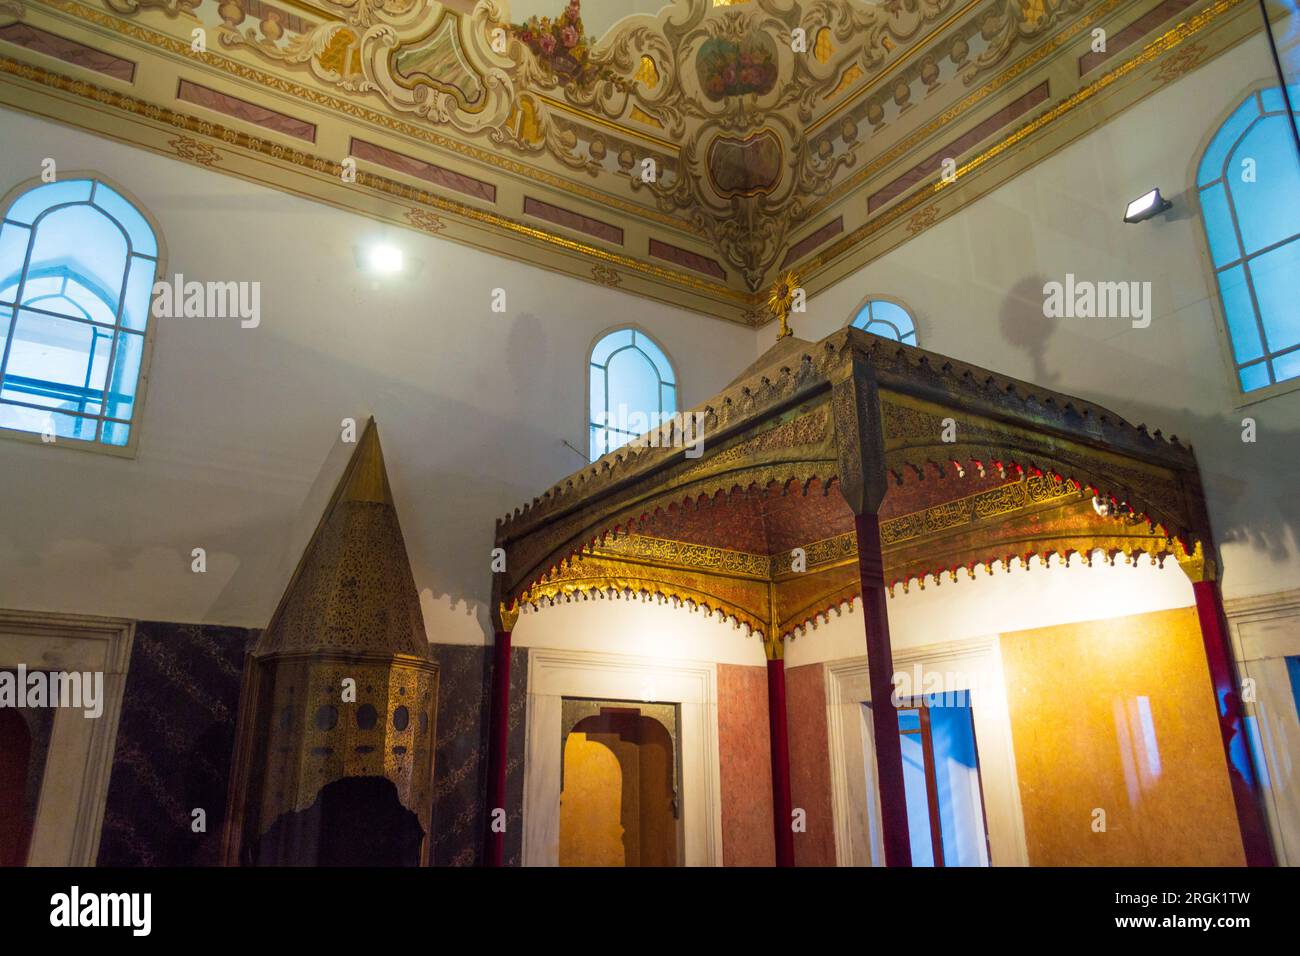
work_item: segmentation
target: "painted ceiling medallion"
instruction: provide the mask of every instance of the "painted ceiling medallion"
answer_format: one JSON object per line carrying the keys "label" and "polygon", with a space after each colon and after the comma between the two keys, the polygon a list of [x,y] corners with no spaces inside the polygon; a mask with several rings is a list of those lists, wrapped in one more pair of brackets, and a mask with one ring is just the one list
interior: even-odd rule
{"label": "painted ceiling medallion", "polygon": [[723,196],[751,196],[772,191],[780,179],[783,150],[780,138],[774,130],[765,128],[743,139],[727,136],[717,136],[709,146],[708,165],[711,181],[716,191]]}
{"label": "painted ceiling medallion", "polygon": [[739,42],[719,37],[710,38],[701,45],[695,61],[697,77],[705,96],[714,102],[727,97],[748,94],[762,95],[771,91],[778,78],[775,47],[772,37],[760,32],[752,32]]}

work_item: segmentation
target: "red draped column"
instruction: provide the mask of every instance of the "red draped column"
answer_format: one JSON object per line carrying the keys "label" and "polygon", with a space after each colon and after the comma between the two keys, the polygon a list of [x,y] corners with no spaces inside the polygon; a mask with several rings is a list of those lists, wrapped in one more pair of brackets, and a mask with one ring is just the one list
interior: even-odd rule
{"label": "red draped column", "polygon": [[494,811],[506,809],[506,775],[509,711],[511,630],[496,630],[490,702],[490,724],[488,747],[487,803],[485,817],[485,865],[498,867],[503,865],[505,834],[501,827],[493,828],[494,819],[503,816]]}
{"label": "red draped column", "polygon": [[1200,626],[1218,717],[1239,829],[1247,864],[1251,866],[1271,866],[1275,863],[1262,805],[1263,796],[1253,764],[1251,748],[1245,724],[1244,714],[1218,582],[1213,579],[1192,580]]}
{"label": "red draped column", "polygon": [[783,654],[783,641],[775,640],[767,643],[769,659],[767,665],[773,811],[776,866],[794,866],[794,852],[792,822],[792,809],[785,681]]}
{"label": "red draped column", "polygon": [[862,513],[855,516],[871,696],[871,708],[881,811],[885,862],[887,866],[912,866],[897,709],[893,704],[893,669],[878,514]]}

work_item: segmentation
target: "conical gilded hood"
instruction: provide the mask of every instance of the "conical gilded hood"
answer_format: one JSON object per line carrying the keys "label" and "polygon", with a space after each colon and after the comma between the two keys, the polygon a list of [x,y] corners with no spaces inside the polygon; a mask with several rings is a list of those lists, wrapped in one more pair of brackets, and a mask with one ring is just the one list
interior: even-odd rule
{"label": "conical gilded hood", "polygon": [[257,656],[288,652],[327,651],[384,655],[405,654],[427,659],[428,648],[419,600],[392,496],[375,422],[371,418],[274,615],[253,653]]}

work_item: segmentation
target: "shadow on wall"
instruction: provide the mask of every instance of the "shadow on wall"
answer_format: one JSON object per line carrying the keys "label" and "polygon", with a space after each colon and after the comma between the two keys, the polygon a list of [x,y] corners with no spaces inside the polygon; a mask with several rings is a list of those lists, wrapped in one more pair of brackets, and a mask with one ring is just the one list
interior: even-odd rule
{"label": "shadow on wall", "polygon": [[[355,418],[358,436],[368,415],[374,414],[383,440],[389,476],[412,569],[426,612],[435,612],[427,622],[433,641],[447,640],[439,626],[454,627],[458,640],[485,640],[492,632],[489,611],[491,582],[490,557],[496,520],[582,465],[581,457],[563,445],[581,435],[580,392],[555,384],[583,374],[583,356],[573,357],[572,368],[554,370],[548,360],[546,325],[531,311],[510,318],[509,347],[492,368],[481,371],[471,386],[450,394],[438,393],[436,378],[422,388],[393,379],[373,382],[373,391],[359,391],[357,404],[345,406],[321,383],[354,381],[366,371],[301,343],[302,357],[263,384],[284,393],[284,403],[269,395],[271,406],[300,407],[304,400],[323,410],[318,418],[298,425],[316,435],[323,451],[310,486],[302,487],[293,518],[270,524],[261,519],[211,530],[210,551],[241,554],[240,563],[205,613],[206,620],[269,620],[353,447],[340,442],[342,418]],[[554,410],[544,425],[491,412],[488,406]],[[266,542],[259,553],[247,554],[248,541]],[[262,595],[258,608],[250,608],[249,594]],[[274,447],[254,433],[248,443]],[[492,396],[490,401],[474,402],[479,394]]]}
{"label": "shadow on wall", "polygon": [[1047,370],[1045,359],[1048,343],[1057,326],[1043,319],[1043,288],[1047,281],[1038,275],[1021,280],[1015,285],[1005,299],[1000,310],[999,327],[1003,339],[1011,346],[1026,353],[1033,366],[1033,382],[1055,388],[1060,376]]}
{"label": "shadow on wall", "polygon": [[[1044,286],[1047,280],[1038,275],[1019,281],[1004,299],[999,326],[1004,342],[1027,356],[1034,370],[1031,381],[1099,402],[1136,425],[1144,424],[1192,445],[1201,471],[1216,544],[1246,544],[1272,562],[1295,561],[1300,550],[1300,496],[1294,492],[1300,476],[1300,428],[1280,428],[1261,422],[1250,407],[1209,415],[1158,403],[1160,380],[1171,373],[1168,367],[1146,362],[1149,374],[1133,375],[1134,391],[1120,400],[1111,394],[1094,399],[1068,377],[1048,366],[1046,359],[1048,344],[1059,329],[1059,322],[1043,318]],[[1093,363],[1105,367],[1109,357],[1105,351],[1118,352],[1128,338],[1123,335],[1111,340],[1087,339]],[[1255,442],[1242,441],[1246,418],[1256,419]],[[1142,358],[1124,350],[1121,364],[1130,367]],[[1205,372],[1208,376],[1225,376],[1216,352],[1214,368]],[[1293,402],[1298,396],[1278,397],[1279,402]]]}

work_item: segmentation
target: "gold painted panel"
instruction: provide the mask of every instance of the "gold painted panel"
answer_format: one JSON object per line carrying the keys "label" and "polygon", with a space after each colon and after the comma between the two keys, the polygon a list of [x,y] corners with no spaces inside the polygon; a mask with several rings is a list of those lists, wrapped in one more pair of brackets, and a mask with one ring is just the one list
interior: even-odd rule
{"label": "gold painted panel", "polygon": [[[1242,866],[1244,860],[1196,609],[1186,608],[1002,634],[1001,650],[1030,865],[1038,866]],[[1104,831],[1097,830],[1098,812],[1104,812]]]}

